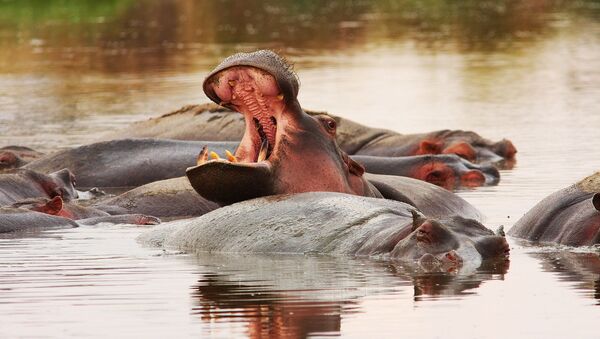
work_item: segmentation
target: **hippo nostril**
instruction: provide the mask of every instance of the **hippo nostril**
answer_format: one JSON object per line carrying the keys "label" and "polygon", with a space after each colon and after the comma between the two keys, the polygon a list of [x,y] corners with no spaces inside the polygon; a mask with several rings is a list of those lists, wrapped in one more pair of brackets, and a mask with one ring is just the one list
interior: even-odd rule
{"label": "hippo nostril", "polygon": [[461,181],[464,186],[471,187],[481,186],[481,185],[485,184],[485,177],[481,171],[477,170],[470,170],[462,175],[461,177]]}

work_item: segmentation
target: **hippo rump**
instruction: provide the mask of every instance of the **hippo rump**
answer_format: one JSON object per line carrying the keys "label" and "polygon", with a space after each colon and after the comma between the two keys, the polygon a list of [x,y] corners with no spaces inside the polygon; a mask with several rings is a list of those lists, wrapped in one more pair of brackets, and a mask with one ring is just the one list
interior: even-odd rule
{"label": "hippo rump", "polygon": [[545,198],[524,215],[509,231],[508,235],[533,241],[556,243],[571,246],[591,246],[600,243],[600,171],[571,186],[558,191]]}
{"label": "hippo rump", "polygon": [[69,170],[65,169],[50,173],[46,175],[32,170],[19,169],[0,174],[0,206],[6,206],[14,203],[22,199],[44,197],[49,198],[60,197],[65,201],[69,201],[78,197],[78,193],[75,189],[75,177]]}
{"label": "hippo rump", "polygon": [[496,235],[477,221],[457,216],[440,219],[426,218],[411,206],[400,202],[331,192],[309,192],[297,194],[265,197],[246,201],[218,209],[181,225],[168,225],[154,229],[140,237],[140,242],[191,252],[272,253],[318,253],[339,256],[377,257],[399,260],[424,262],[428,265],[455,267],[467,262],[477,268],[484,259],[505,258],[509,251],[508,245],[504,237]]}

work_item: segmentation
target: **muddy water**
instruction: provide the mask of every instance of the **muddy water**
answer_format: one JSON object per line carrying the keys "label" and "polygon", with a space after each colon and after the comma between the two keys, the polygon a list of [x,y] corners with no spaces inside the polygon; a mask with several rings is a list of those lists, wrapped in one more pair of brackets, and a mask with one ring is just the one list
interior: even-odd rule
{"label": "muddy water", "polygon": [[[204,76],[224,55],[266,47],[278,50],[294,62],[302,83],[299,98],[306,108],[325,110],[370,125],[408,133],[446,128],[474,130],[491,139],[510,138],[518,148],[518,162],[512,170],[503,171],[499,186],[459,192],[483,212],[490,229],[503,224],[507,229],[542,197],[600,169],[600,3],[593,1],[467,1],[333,2],[253,1],[196,2],[183,0],[136,3],[125,1],[0,1],[0,146],[18,143],[46,151],[88,143],[107,131],[187,104],[205,102],[200,85]],[[129,226],[101,226],[27,234],[0,240],[0,337],[131,336],[293,337],[317,336],[498,337],[597,337],[597,322],[600,312],[600,260],[597,248],[580,251],[548,247],[534,247],[512,240],[511,265],[455,274],[425,274],[396,263],[316,257],[182,255],[139,246],[134,239],[143,229]]]}

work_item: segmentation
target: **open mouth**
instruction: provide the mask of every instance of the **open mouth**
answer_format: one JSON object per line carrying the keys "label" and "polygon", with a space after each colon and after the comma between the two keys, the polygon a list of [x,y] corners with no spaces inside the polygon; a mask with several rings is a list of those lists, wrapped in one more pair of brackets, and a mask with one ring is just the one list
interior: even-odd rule
{"label": "open mouth", "polygon": [[219,104],[233,109],[243,114],[245,118],[245,132],[239,147],[234,154],[227,152],[225,159],[220,158],[217,154],[203,149],[198,158],[198,165],[213,161],[226,161],[234,163],[257,163],[269,160],[274,153],[279,139],[278,130],[278,123],[285,108],[284,97],[280,90],[274,77],[267,72],[258,68],[246,66],[235,66],[221,71],[208,78],[204,88],[210,93],[211,99],[219,99]]}

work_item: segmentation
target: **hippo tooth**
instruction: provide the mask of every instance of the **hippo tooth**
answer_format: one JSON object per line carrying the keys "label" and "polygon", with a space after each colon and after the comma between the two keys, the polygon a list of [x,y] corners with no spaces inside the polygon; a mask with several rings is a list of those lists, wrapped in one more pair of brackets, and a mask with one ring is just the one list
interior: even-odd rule
{"label": "hippo tooth", "polygon": [[208,159],[208,150],[207,146],[204,146],[200,152],[197,157],[197,165],[199,166],[205,163]]}
{"label": "hippo tooth", "polygon": [[230,87],[234,87],[236,85],[236,81],[232,80],[229,80],[228,83]]}
{"label": "hippo tooth", "polygon": [[267,155],[268,147],[269,147],[269,143],[267,138],[266,138],[262,141],[260,150],[258,156],[257,162],[260,162],[266,159]]}
{"label": "hippo tooth", "polygon": [[237,158],[228,150],[225,150],[226,155],[228,160],[231,162],[238,162]]}
{"label": "hippo tooth", "polygon": [[215,160],[219,160],[221,159],[219,155],[213,151],[210,152],[210,157]]}
{"label": "hippo tooth", "polygon": [[280,101],[283,100],[284,97],[283,94],[279,94],[279,96],[278,94],[276,98]]}

